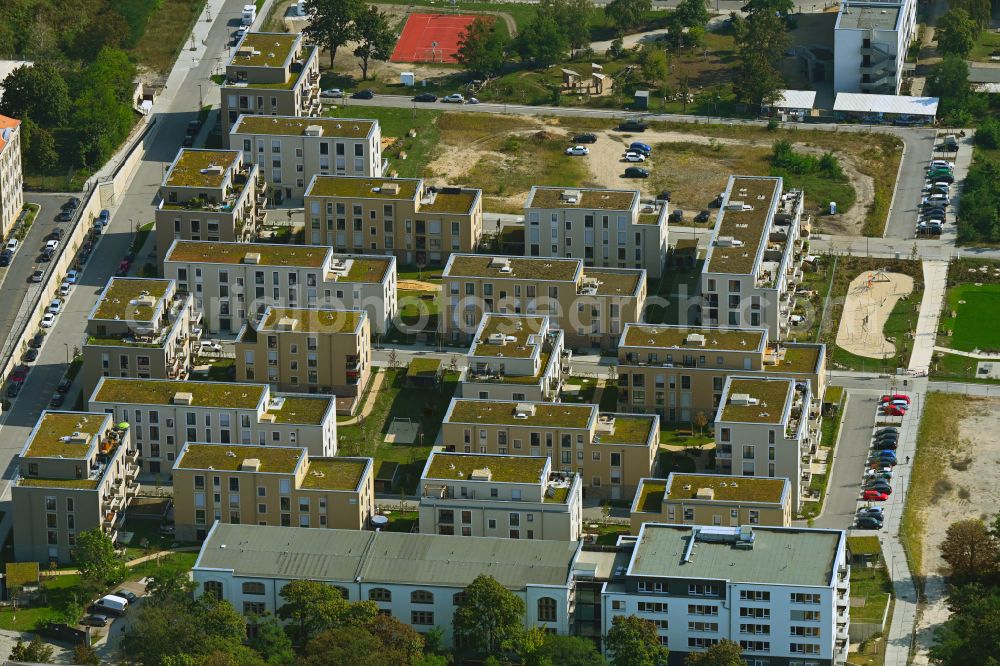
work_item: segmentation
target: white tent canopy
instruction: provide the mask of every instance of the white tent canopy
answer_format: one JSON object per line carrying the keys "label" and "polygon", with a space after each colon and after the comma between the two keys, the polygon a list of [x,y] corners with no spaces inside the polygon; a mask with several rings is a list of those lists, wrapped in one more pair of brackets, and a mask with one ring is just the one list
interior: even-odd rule
{"label": "white tent canopy", "polygon": [[771,105],[772,108],[781,109],[812,109],[815,103],[816,91],[798,90],[781,90],[779,98]]}
{"label": "white tent canopy", "polygon": [[921,97],[854,93],[838,93],[836,97],[833,111],[838,112],[863,113],[876,113],[901,115],[936,116],[939,98],[935,97]]}

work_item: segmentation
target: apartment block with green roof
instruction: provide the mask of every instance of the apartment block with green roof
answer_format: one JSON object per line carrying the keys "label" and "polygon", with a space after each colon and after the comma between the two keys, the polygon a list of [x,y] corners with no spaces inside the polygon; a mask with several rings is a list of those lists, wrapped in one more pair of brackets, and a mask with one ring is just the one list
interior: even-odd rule
{"label": "apartment block with green roof", "polygon": [[130,422],[132,437],[146,473],[168,476],[183,445],[190,441],[212,442],[221,444],[262,445],[285,447],[304,447],[315,457],[335,456],[337,451],[336,420],[336,399],[330,395],[274,392],[267,384],[225,382],[124,379],[103,377],[89,397],[88,406],[92,411],[112,414],[117,422]]}
{"label": "apartment block with green roof", "polygon": [[549,456],[524,456],[445,452],[442,447],[435,447],[425,465],[418,487],[419,501],[420,533],[519,539],[576,540],[580,538],[582,519],[582,480],[578,474],[553,471]]}
{"label": "apartment block with green roof", "polygon": [[173,466],[173,493],[176,536],[183,541],[204,540],[213,523],[247,524],[360,530],[368,528],[374,511],[373,459],[361,457],[310,457],[306,448],[189,442],[185,444]]}
{"label": "apartment block with green roof", "polygon": [[50,411],[44,410],[17,458],[17,477],[11,488],[14,551],[16,560],[27,561],[69,563],[78,533],[100,528],[115,541],[124,519],[124,511],[138,490],[138,453],[132,444],[130,428],[104,413]]}

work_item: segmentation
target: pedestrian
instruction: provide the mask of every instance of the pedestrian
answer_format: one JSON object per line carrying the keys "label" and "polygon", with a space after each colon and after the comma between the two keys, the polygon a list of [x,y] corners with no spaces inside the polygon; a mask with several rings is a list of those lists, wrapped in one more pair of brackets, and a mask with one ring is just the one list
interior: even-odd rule
{"label": "pedestrian", "polygon": [[906,464],[909,464],[910,460],[910,456],[906,456]]}

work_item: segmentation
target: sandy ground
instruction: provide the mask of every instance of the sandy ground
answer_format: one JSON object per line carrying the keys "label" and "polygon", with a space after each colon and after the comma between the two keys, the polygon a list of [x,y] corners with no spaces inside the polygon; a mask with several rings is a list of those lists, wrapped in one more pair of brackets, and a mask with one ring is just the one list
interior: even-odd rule
{"label": "sandy ground", "polygon": [[440,291],[442,285],[416,280],[405,280],[398,280],[397,286],[399,289],[415,291]]}
{"label": "sandy ground", "polygon": [[840,347],[853,354],[863,357],[881,359],[895,355],[895,343],[884,338],[883,331],[886,320],[899,299],[913,292],[913,278],[905,274],[885,273],[879,275],[866,271],[854,279],[849,286],[844,306],[844,313],[839,326],[836,343]]}

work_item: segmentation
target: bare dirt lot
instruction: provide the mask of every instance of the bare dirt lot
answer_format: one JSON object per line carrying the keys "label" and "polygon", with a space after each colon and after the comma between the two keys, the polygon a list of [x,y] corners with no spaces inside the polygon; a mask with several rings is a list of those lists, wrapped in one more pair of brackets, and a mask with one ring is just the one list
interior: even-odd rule
{"label": "bare dirt lot", "polygon": [[899,273],[889,273],[865,271],[852,281],[848,289],[836,341],[838,346],[853,354],[869,358],[886,358],[896,355],[896,344],[884,337],[885,324],[899,299],[912,294],[914,281],[911,276]]}

